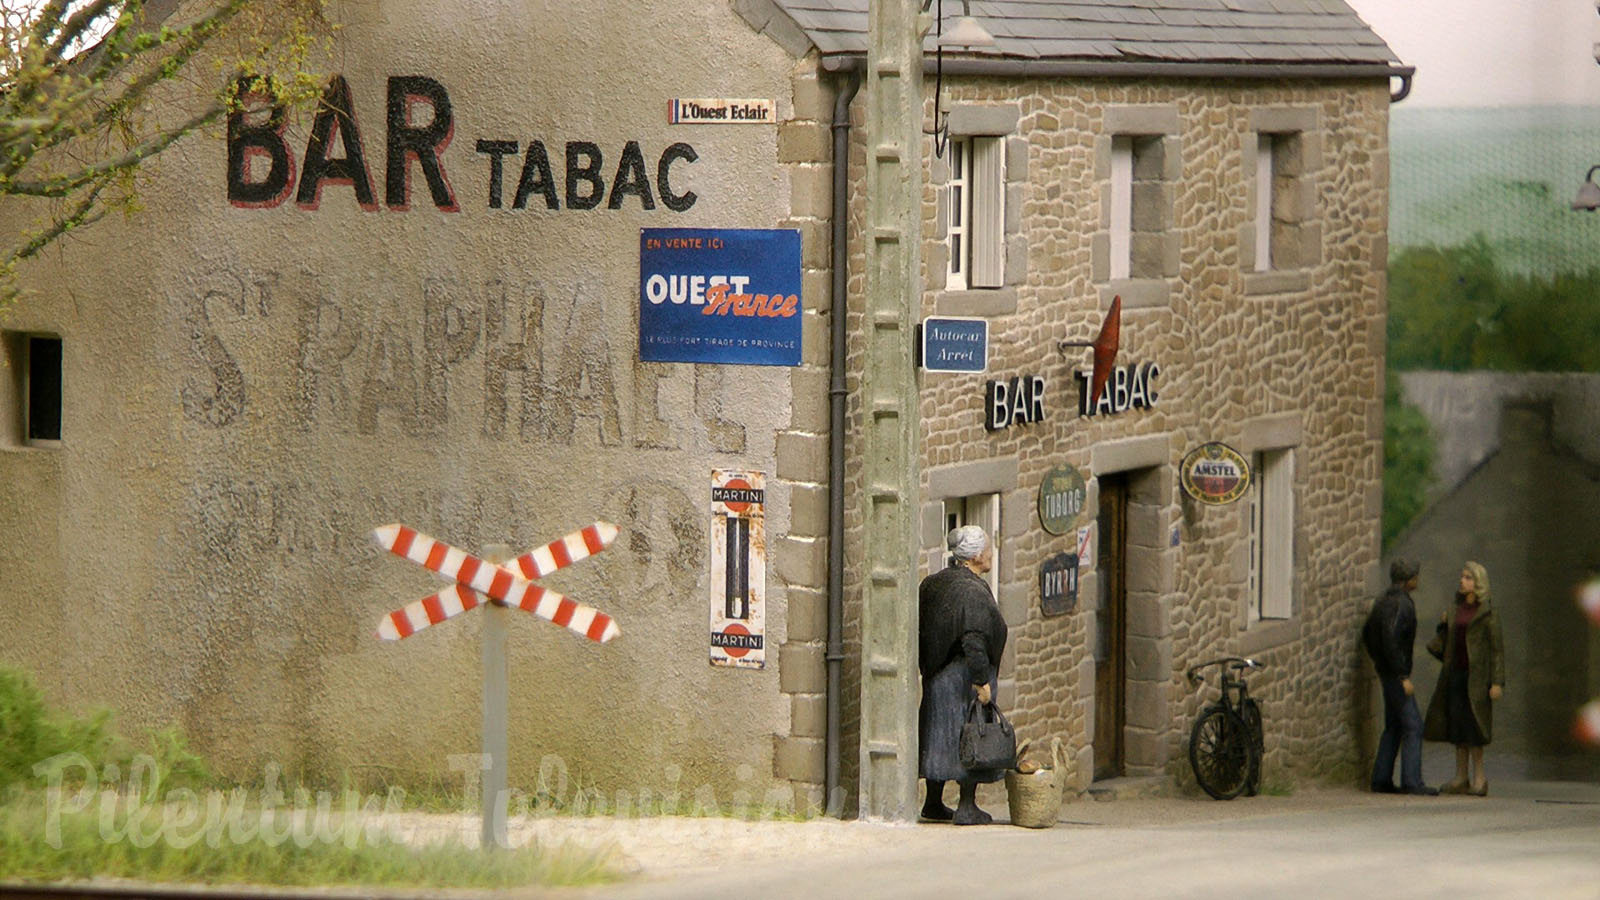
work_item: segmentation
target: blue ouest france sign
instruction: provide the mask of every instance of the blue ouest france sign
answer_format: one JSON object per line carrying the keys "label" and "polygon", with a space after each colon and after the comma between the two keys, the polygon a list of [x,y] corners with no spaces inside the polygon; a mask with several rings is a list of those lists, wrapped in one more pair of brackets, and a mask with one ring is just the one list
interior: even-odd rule
{"label": "blue ouest france sign", "polygon": [[799,231],[782,229],[705,229],[645,228],[640,236],[640,282],[639,355],[641,361],[797,366],[801,363],[801,244]]}

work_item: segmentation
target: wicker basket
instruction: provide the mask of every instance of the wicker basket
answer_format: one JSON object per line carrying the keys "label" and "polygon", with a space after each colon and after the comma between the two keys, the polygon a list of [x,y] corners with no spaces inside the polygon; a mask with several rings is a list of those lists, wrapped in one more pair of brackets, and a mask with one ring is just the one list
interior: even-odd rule
{"label": "wicker basket", "polygon": [[1005,780],[1009,803],[1011,824],[1031,828],[1052,828],[1059,816],[1067,775],[1062,759],[1062,746],[1060,737],[1052,738],[1051,766],[1029,774],[1022,774],[1013,770],[1006,773]]}

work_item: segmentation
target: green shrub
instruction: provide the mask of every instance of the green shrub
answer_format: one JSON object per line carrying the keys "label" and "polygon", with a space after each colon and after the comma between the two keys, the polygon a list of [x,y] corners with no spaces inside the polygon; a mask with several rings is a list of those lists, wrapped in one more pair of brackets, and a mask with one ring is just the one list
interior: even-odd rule
{"label": "green shrub", "polygon": [[1391,370],[1464,370],[1600,372],[1600,302],[1600,269],[1544,275],[1520,275],[1500,267],[1488,242],[1480,235],[1461,245],[1450,247],[1408,247],[1395,252],[1389,263],[1388,359]]}
{"label": "green shrub", "polygon": [[5,798],[15,787],[34,781],[33,767],[41,761],[62,753],[79,753],[99,766],[126,756],[110,727],[110,712],[101,711],[84,718],[57,716],[46,707],[41,693],[26,674],[13,668],[0,666],[0,798]]}
{"label": "green shrub", "polygon": [[1433,468],[1435,456],[1434,442],[1426,419],[1418,409],[1402,401],[1397,376],[1391,371],[1387,377],[1385,394],[1382,547],[1387,551],[1395,540],[1424,509],[1428,492],[1435,480]]}

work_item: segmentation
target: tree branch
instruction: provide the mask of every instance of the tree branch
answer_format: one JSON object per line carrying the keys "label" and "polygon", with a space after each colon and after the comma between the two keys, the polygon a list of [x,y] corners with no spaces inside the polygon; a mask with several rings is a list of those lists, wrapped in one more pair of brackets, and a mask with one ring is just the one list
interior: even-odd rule
{"label": "tree branch", "polygon": [[226,109],[218,102],[175,129],[160,133],[116,158],[84,168],[69,176],[41,181],[10,181],[0,178],[0,195],[9,194],[44,197],[63,197],[86,184],[109,175],[135,166],[146,158],[158,154],[180,138],[220,116]]}
{"label": "tree branch", "polygon": [[3,170],[8,176],[19,172],[29,156],[100,129],[129,107],[136,104],[149,89],[167,78],[203,48],[209,39],[241,10],[248,0],[230,0],[210,14],[186,27],[162,37],[142,53],[153,53],[160,48],[178,40],[170,53],[158,59],[140,59],[147,67],[124,88],[120,95],[109,101],[91,116],[81,121],[73,122],[73,114],[86,102],[101,91],[101,78],[92,79],[81,92],[65,101],[53,117],[57,125],[36,135],[24,158],[17,158]]}
{"label": "tree branch", "polygon": [[17,263],[32,257],[50,243],[68,231],[95,222],[104,215],[104,210],[94,211],[94,207],[99,195],[110,182],[109,178],[96,183],[70,215],[56,220],[51,227],[36,235],[20,248],[10,254],[0,268],[0,272],[8,271]]}

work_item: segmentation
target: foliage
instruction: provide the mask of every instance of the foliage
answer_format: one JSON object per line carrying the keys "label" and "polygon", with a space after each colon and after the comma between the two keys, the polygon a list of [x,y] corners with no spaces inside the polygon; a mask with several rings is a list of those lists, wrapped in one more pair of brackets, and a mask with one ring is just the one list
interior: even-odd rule
{"label": "foliage", "polygon": [[37,762],[62,753],[78,753],[93,761],[100,762],[122,758],[123,752],[110,729],[110,713],[100,712],[85,718],[56,716],[46,707],[41,693],[24,672],[0,666],[0,797],[9,794],[14,786],[25,784],[33,778],[33,767]]}
{"label": "foliage", "polygon": [[113,730],[111,711],[99,710],[81,718],[55,713],[46,706],[41,693],[24,672],[0,665],[0,800],[24,787],[44,784],[33,768],[42,761],[61,754],[78,754],[98,772],[110,765],[126,772],[136,754],[149,761],[148,794],[158,796],[171,788],[201,789],[218,783],[205,760],[191,750],[183,733],[174,727],[152,732],[144,746],[131,745]]}
{"label": "foliage", "polygon": [[0,200],[33,213],[33,224],[0,240],[0,302],[15,293],[11,285],[16,266],[63,236],[118,210],[132,213],[137,207],[135,172],[140,165],[252,97],[276,104],[300,102],[316,95],[317,79],[307,68],[325,28],[320,0],[0,0]]}
{"label": "foliage", "polygon": [[1410,370],[1600,372],[1600,268],[1543,275],[1518,274],[1501,265],[1488,241],[1480,234],[1461,245],[1446,247],[1407,247],[1394,254],[1389,264],[1388,362],[1391,374],[1385,393],[1385,460],[1382,534],[1386,548],[1422,510],[1432,480],[1433,445],[1422,413],[1402,403],[1393,372]]}
{"label": "foliage", "polygon": [[105,800],[80,812],[60,811],[56,831],[49,831],[50,805],[32,793],[0,807],[0,880],[48,880],[119,877],[158,882],[242,883],[284,885],[388,884],[436,887],[506,888],[534,885],[582,885],[615,881],[621,876],[613,852],[565,845],[553,848],[534,845],[486,854],[455,841],[413,848],[389,838],[381,829],[352,828],[346,840],[306,839],[284,812],[263,821],[262,833],[242,840],[220,828],[214,841],[205,832],[204,822],[184,821],[163,806],[127,797],[108,814]]}
{"label": "foliage", "polygon": [[[245,802],[248,797],[264,798],[274,791],[243,788],[221,791],[205,760],[191,750],[178,729],[157,730],[139,751],[114,733],[109,711],[78,718],[52,712],[26,674],[0,665],[0,880],[53,880],[96,877],[293,885],[330,884],[387,884],[491,888],[604,883],[620,877],[612,851],[536,845],[488,855],[455,842],[413,848],[392,839],[381,816],[393,810],[367,794],[366,804],[324,809],[297,786],[271,810]],[[56,768],[59,791],[52,797],[49,778],[34,767],[66,753],[81,759]],[[459,801],[445,811],[460,811]]]}
{"label": "foliage", "polygon": [[1389,263],[1389,366],[1395,370],[1468,370],[1600,372],[1600,270],[1542,275],[1518,275],[1499,265],[1488,243],[1481,235],[1454,247],[1408,247],[1396,253]]}
{"label": "foliage", "polygon": [[1433,468],[1435,455],[1434,444],[1427,421],[1417,408],[1402,401],[1398,376],[1391,370],[1386,380],[1384,423],[1384,468],[1382,522],[1382,543],[1385,550],[1424,509],[1428,492],[1435,479]]}

